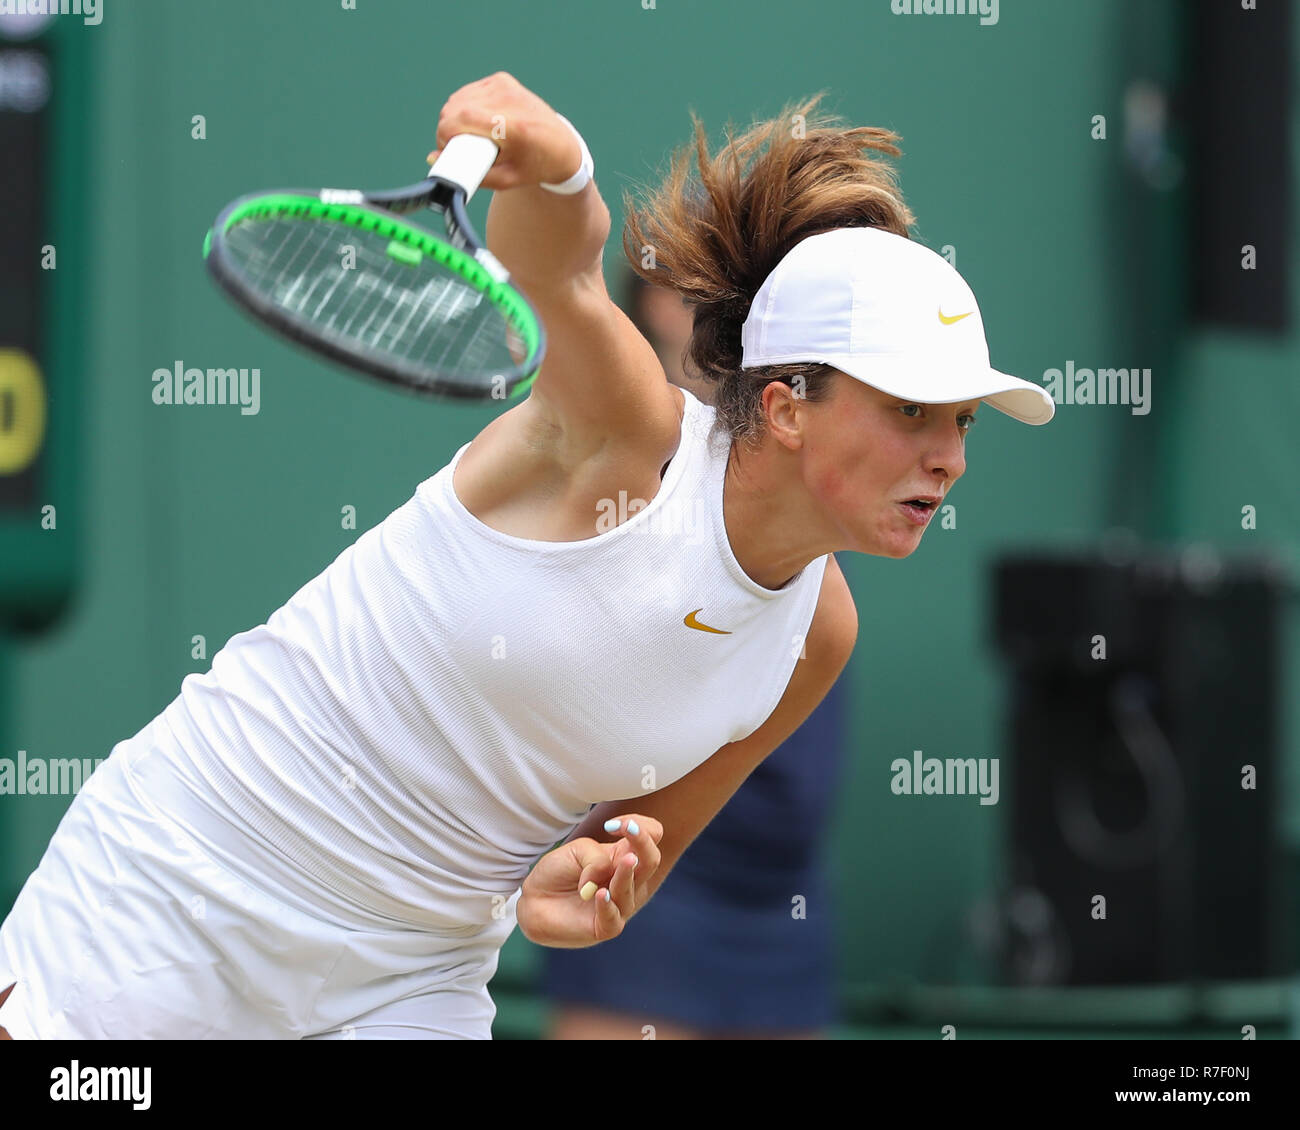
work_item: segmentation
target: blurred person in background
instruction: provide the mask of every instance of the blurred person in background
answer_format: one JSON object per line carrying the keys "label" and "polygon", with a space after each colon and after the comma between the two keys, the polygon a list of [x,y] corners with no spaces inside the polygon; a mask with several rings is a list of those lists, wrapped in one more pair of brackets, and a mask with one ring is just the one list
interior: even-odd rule
{"label": "blurred person in background", "polygon": [[[846,672],[804,723],[784,744],[763,760],[677,862],[672,874],[621,935],[592,948],[544,950],[541,993],[553,1003],[546,1039],[647,1039],[647,1024],[657,1039],[821,1038],[835,1019],[832,904],[825,874],[826,831],[842,762]],[[693,325],[692,309],[674,290],[654,286],[627,269],[623,309],[656,351],[670,381],[711,405],[714,387],[691,373],[686,353]]]}

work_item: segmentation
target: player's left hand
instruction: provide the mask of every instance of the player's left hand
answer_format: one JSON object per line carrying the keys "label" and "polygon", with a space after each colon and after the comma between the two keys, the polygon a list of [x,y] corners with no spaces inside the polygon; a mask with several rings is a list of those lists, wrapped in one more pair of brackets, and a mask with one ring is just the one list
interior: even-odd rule
{"label": "player's left hand", "polygon": [[525,880],[516,907],[516,918],[523,935],[534,943],[556,948],[585,948],[620,935],[627,921],[648,898],[649,882],[659,866],[661,855],[658,845],[663,835],[663,825],[653,818],[637,814],[618,816],[620,839],[605,844],[585,836],[565,843],[541,857]]}

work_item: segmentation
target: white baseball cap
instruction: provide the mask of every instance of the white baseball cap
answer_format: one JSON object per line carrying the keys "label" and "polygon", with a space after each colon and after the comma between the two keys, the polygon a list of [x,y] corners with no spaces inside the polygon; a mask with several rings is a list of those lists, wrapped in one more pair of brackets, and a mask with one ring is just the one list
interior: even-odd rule
{"label": "white baseball cap", "polygon": [[978,399],[1022,422],[1038,426],[1053,419],[1055,403],[1044,387],[992,369],[979,307],[968,284],[943,257],[913,240],[875,227],[846,227],[807,237],[790,250],[759,288],[742,328],[742,369],[801,361],[826,363],[889,395],[921,403],[956,403]]}

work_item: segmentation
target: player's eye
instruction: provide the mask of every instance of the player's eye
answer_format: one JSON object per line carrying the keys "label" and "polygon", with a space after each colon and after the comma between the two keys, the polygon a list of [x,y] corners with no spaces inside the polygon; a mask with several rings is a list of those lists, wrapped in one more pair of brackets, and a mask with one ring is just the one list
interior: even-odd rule
{"label": "player's eye", "polygon": [[[964,414],[957,419],[967,421],[962,427],[962,432],[969,432],[977,420],[975,414]],[[908,418],[914,419],[919,417],[908,413],[908,409],[914,409],[921,410],[924,406],[917,404],[906,404],[899,406],[898,410],[908,415]]]}

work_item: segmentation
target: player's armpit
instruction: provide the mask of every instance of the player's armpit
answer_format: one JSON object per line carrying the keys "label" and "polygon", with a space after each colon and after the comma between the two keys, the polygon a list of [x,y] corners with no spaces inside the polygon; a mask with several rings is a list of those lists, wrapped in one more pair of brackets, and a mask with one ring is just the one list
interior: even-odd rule
{"label": "player's armpit", "polygon": [[677,396],[653,347],[609,296],[597,262],[596,269],[565,284],[533,291],[524,280],[517,280],[544,323],[548,350],[531,388],[529,401],[560,436],[567,466],[574,466],[612,444],[643,454],[645,466],[657,468],[673,454],[680,441],[680,417]]}

